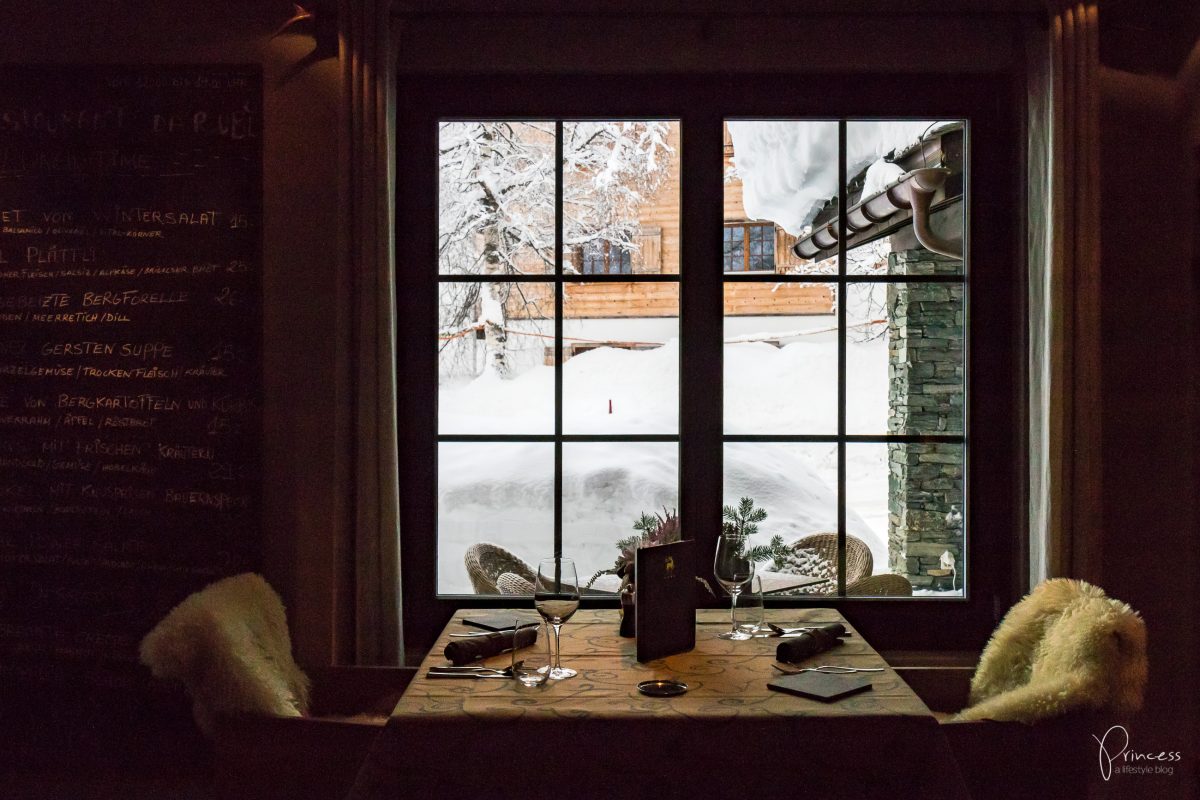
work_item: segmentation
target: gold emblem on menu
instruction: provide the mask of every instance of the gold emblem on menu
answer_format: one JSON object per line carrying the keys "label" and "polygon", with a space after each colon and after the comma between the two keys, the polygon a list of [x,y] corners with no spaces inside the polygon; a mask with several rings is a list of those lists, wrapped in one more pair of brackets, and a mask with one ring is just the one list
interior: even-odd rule
{"label": "gold emblem on menu", "polygon": [[670,579],[674,577],[675,563],[673,556],[667,556],[664,565],[666,578]]}

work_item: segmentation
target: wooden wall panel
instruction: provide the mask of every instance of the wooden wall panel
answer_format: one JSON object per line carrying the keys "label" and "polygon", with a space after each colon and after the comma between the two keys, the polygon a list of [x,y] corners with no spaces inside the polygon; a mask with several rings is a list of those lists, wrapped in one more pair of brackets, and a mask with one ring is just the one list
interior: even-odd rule
{"label": "wooden wall panel", "polygon": [[[604,282],[600,283],[570,284],[566,288],[566,319],[676,317],[679,313],[679,288],[673,283]],[[725,288],[725,311],[730,316],[768,316],[827,315],[835,313],[832,290],[826,285],[764,282],[760,283],[728,283]],[[528,284],[523,287],[523,297],[515,294],[509,298],[507,310],[510,320],[526,317],[524,302],[536,303],[544,316],[550,317],[554,310],[554,289],[550,284]]]}

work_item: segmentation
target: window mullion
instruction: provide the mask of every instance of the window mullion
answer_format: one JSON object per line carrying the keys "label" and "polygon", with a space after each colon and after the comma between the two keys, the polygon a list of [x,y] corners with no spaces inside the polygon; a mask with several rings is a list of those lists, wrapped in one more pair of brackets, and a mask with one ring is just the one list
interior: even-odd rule
{"label": "window mullion", "polygon": [[723,400],[722,377],[724,261],[723,174],[721,159],[713,157],[724,144],[722,117],[715,115],[685,115],[682,120],[681,174],[683,178],[681,199],[680,320],[680,407],[680,515],[685,537],[696,541],[698,574],[711,576],[712,555],[720,529],[723,488]]}
{"label": "window mullion", "polygon": [[554,491],[553,506],[554,556],[562,556],[563,528],[562,492],[563,488],[563,346],[564,294],[562,245],[564,240],[563,179],[563,121],[557,120],[555,124],[555,223],[554,246],[555,291],[554,348]]}
{"label": "window mullion", "polygon": [[837,423],[838,427],[837,462],[837,585],[839,597],[846,596],[846,549],[847,545],[846,514],[847,491],[846,487],[847,377],[847,263],[846,233],[847,175],[846,153],[847,139],[847,121],[841,118],[838,122],[838,213],[837,217],[838,241],[837,349],[838,377]]}

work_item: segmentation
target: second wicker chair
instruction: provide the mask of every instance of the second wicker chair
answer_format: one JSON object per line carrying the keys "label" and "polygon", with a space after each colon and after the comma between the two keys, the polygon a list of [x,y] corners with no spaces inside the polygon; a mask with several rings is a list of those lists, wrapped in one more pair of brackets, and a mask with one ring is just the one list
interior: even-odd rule
{"label": "second wicker chair", "polygon": [[[792,543],[791,549],[798,551],[804,549],[815,551],[821,559],[832,565],[833,572],[830,583],[816,586],[810,593],[827,594],[836,593],[837,533],[819,533],[807,536]],[[846,584],[849,586],[862,579],[871,575],[873,568],[873,558],[869,547],[863,540],[848,534],[846,538]]]}
{"label": "second wicker chair", "polygon": [[493,595],[501,593],[496,581],[503,573],[511,573],[515,576],[526,579],[531,586],[535,578],[533,569],[517,556],[501,547],[490,543],[477,543],[468,547],[464,557],[464,562],[473,587],[477,594]]}

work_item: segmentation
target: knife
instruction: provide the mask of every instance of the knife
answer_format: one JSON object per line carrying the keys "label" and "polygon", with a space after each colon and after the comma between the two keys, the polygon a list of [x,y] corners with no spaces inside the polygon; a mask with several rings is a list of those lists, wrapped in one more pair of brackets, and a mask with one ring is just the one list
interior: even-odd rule
{"label": "knife", "polygon": [[432,679],[452,679],[456,678],[475,679],[497,679],[512,680],[512,675],[474,672],[440,672],[431,670],[427,672],[426,677]]}

